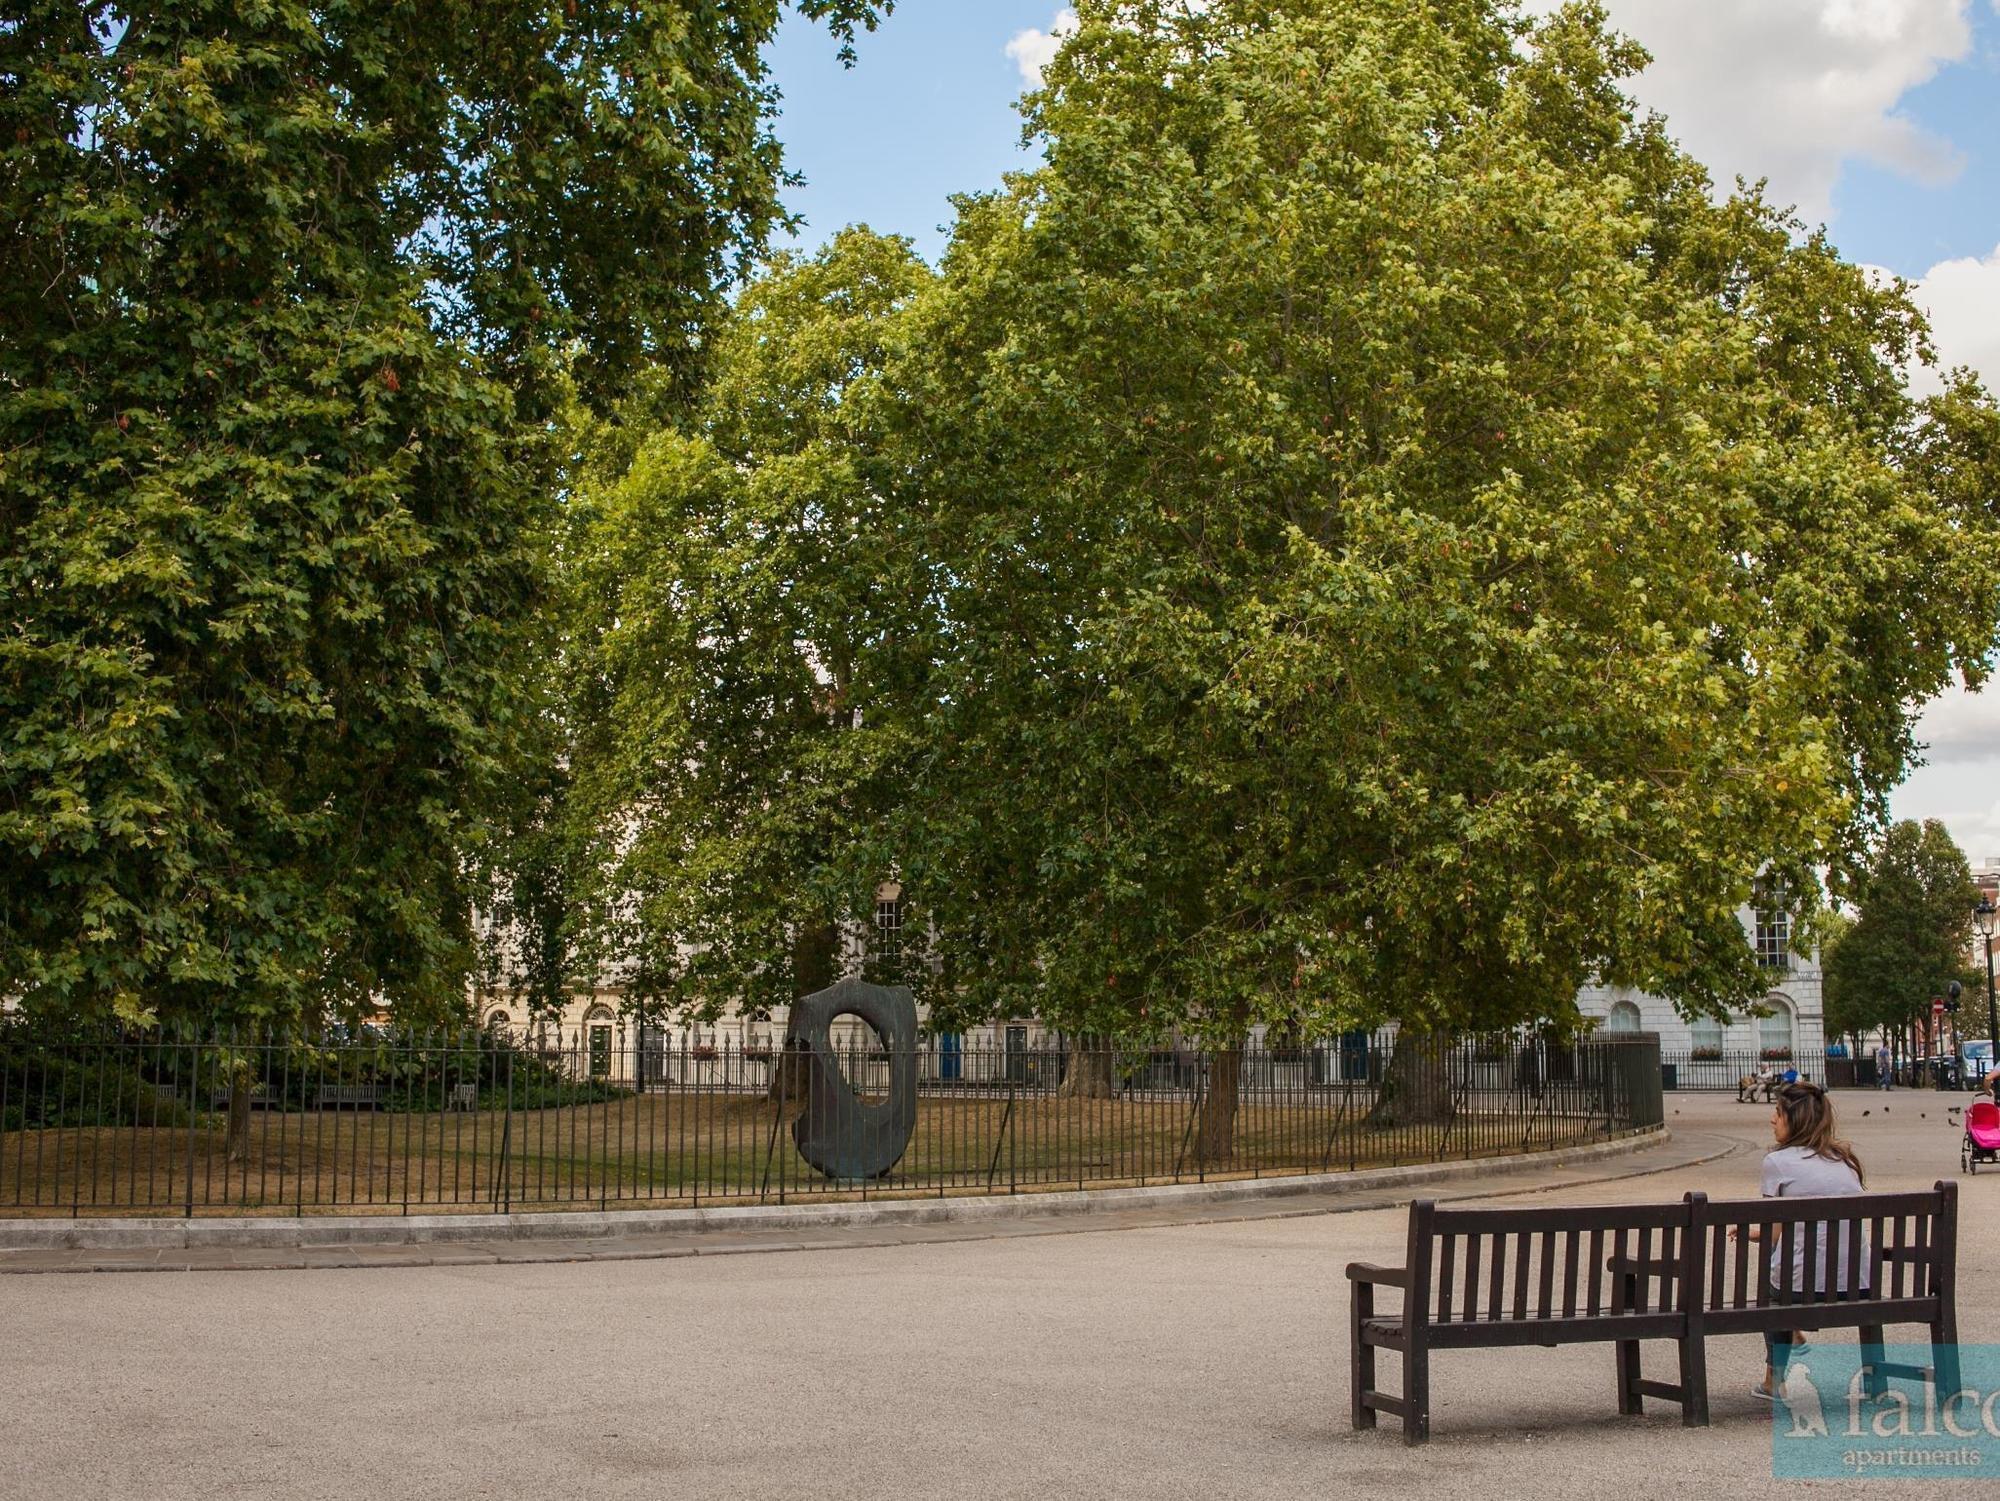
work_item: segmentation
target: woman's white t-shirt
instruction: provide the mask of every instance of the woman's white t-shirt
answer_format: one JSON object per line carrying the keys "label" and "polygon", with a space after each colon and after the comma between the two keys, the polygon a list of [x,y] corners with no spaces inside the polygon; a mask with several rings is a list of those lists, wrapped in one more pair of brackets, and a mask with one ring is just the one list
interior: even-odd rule
{"label": "woman's white t-shirt", "polygon": [[[1865,1227],[1858,1227],[1859,1234],[1821,1225],[1816,1236],[1795,1231],[1791,1288],[1798,1292],[1806,1292],[1807,1241],[1815,1241],[1812,1290],[1819,1292],[1865,1290],[1869,1287],[1870,1250]],[[1865,1191],[1859,1176],[1851,1166],[1837,1158],[1822,1157],[1803,1147],[1784,1147],[1771,1151],[1764,1159],[1761,1190],[1764,1197],[1805,1197],[1857,1195]],[[1770,1250],[1769,1271],[1774,1286],[1778,1283],[1781,1241]],[[1829,1254],[1837,1267],[1837,1282],[1828,1282]],[[1858,1280],[1850,1284],[1849,1264],[1852,1259]],[[1780,1226],[1773,1233],[1783,1235]]]}

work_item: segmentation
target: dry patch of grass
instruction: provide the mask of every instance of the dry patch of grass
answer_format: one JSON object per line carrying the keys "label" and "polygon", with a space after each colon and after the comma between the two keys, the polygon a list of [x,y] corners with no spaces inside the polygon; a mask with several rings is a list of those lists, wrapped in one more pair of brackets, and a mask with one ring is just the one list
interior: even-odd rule
{"label": "dry patch of grass", "polygon": [[1508,1111],[1462,1111],[1451,1126],[1375,1131],[1361,1122],[1368,1101],[1358,1093],[1246,1099],[1237,1112],[1233,1155],[1207,1164],[1196,1159],[1192,1100],[1177,1096],[1078,1100],[974,1094],[922,1096],[910,1149],[888,1178],[867,1185],[828,1182],[801,1160],[775,1105],[753,1094],[673,1091],[547,1110],[407,1113],[342,1110],[254,1112],[243,1160],[228,1160],[220,1115],[186,1125],[47,1129],[0,1134],[0,1214],[326,1212],[666,1205],[1025,1191],[1299,1173],[1488,1155],[1602,1139],[1602,1121],[1562,1114],[1525,1121]]}

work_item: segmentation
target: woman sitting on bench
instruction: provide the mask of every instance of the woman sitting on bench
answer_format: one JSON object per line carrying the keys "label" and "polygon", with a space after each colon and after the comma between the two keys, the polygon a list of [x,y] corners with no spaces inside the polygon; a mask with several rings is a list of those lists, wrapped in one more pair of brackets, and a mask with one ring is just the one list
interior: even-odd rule
{"label": "woman sitting on bench", "polygon": [[[1762,1190],[1763,1197],[1852,1196],[1864,1192],[1864,1172],[1851,1146],[1835,1136],[1832,1107],[1821,1087],[1801,1080],[1778,1088],[1771,1120],[1775,1146],[1763,1163]],[[1780,1249],[1774,1248],[1765,1274],[1773,1290],[1787,1274],[1793,1292],[1824,1292],[1828,1284],[1827,1250],[1823,1233],[1800,1237],[1788,1272],[1777,1265]],[[1792,1356],[1806,1349],[1801,1333],[1767,1334],[1767,1369],[1762,1383],[1752,1387],[1753,1394],[1771,1402],[1781,1397],[1785,1368]],[[1861,1288],[1867,1288],[1868,1251],[1864,1238],[1852,1270]],[[1838,1252],[1841,1264],[1832,1269],[1838,1289],[1846,1289],[1850,1272],[1844,1244]],[[1754,1228],[1749,1238],[1761,1238]]]}

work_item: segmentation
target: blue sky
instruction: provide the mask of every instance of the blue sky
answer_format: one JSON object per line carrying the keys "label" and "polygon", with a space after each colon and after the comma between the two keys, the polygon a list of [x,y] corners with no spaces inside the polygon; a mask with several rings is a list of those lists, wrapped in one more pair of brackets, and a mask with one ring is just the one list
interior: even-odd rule
{"label": "blue sky", "polygon": [[[1656,59],[1634,88],[1720,181],[1762,176],[1811,223],[1825,223],[1844,254],[1914,281],[1946,363],[1971,365],[2000,391],[2000,0],[1606,0],[1614,22],[1647,46]],[[787,200],[807,221],[800,243],[814,246],[848,222],[906,235],[932,260],[945,245],[950,193],[995,188],[1006,171],[1029,165],[1014,104],[1057,31],[1058,0],[902,0],[879,32],[861,39],[856,67],[843,70],[823,30],[788,20],[773,49],[774,76],[785,97],[778,129],[790,165],[809,180]],[[2000,687],[1979,696],[1951,692],[1927,707],[1921,729],[1932,750],[1895,799],[1898,817],[1942,817],[1973,860],[2000,860]],[[1557,0],[1522,0],[1529,10],[1552,9]]]}
{"label": "blue sky", "polygon": [[946,239],[937,227],[951,219],[949,194],[998,186],[1003,173],[1033,161],[1019,150],[1020,121],[1013,104],[1024,88],[1022,73],[1005,48],[1022,31],[1048,28],[1058,7],[1045,0],[903,0],[878,32],[860,40],[855,67],[843,69],[823,30],[789,17],[774,47],[772,68],[785,97],[778,129],[790,165],[807,177],[807,186],[788,195],[788,204],[810,221],[801,239],[815,245],[845,224],[856,222],[909,237],[933,260]]}
{"label": "blue sky", "polygon": [[1983,6],[1972,12],[1972,52],[1966,60],[1944,67],[1933,80],[1906,93],[1898,107],[1915,122],[1955,145],[1964,160],[1958,175],[1945,183],[1929,185],[1868,161],[1847,161],[1834,191],[1830,228],[1846,254],[1917,279],[1941,260],[1990,256],[2000,242],[2000,7]]}

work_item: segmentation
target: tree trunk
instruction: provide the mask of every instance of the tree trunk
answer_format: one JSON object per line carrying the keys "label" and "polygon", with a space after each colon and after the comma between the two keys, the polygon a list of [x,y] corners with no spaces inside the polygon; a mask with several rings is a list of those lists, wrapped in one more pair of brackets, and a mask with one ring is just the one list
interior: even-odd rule
{"label": "tree trunk", "polygon": [[810,1087],[811,1071],[810,1055],[799,1041],[788,1036],[772,1061],[767,1099],[794,1111],[804,1109]]}
{"label": "tree trunk", "polygon": [[226,1162],[239,1163],[247,1159],[250,1130],[251,1083],[247,1071],[238,1068],[234,1073],[230,1084],[225,1142]]}
{"label": "tree trunk", "polygon": [[1374,1105],[1365,1122],[1377,1128],[1447,1124],[1455,1113],[1448,1062],[1450,1055],[1449,1037],[1441,1033],[1418,1033],[1406,1030],[1399,1034]]}
{"label": "tree trunk", "polygon": [[[802,923],[794,934],[792,961],[794,1000],[802,999],[832,985],[840,935],[835,923]],[[802,1109],[809,1087],[810,1063],[805,1054],[793,1048],[788,1019],[787,1033],[772,1064],[767,1099],[774,1102],[784,1100]]]}
{"label": "tree trunk", "polygon": [[1110,1099],[1115,1093],[1113,1064],[1115,1055],[1109,1038],[1102,1034],[1086,1034],[1078,1036],[1069,1057],[1067,1070],[1057,1095],[1065,1098]]}
{"label": "tree trunk", "polygon": [[1195,1156],[1202,1165],[1209,1166],[1227,1162],[1234,1156],[1233,1130],[1239,1099],[1239,1087],[1244,1039],[1238,1035],[1224,1049],[1211,1053],[1207,1087],[1196,1128]]}

